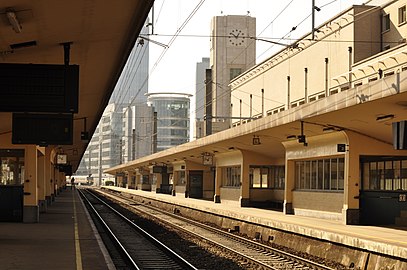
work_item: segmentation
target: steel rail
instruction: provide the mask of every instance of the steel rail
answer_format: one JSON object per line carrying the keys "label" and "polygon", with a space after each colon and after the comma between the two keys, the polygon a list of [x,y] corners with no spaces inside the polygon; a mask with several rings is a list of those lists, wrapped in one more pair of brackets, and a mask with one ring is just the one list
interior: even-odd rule
{"label": "steel rail", "polygon": [[[87,193],[94,197],[96,199],[112,211],[123,220],[146,238],[154,245],[160,250],[163,252],[170,258],[180,265],[182,269],[190,269],[197,270],[197,268],[195,267],[190,263],[172,250],[153,236],[147,232],[128,218],[115,209],[107,203],[91,192],[90,193],[87,189]],[[136,268],[139,269],[141,268]]]}
{"label": "steel rail", "polygon": [[[291,265],[297,269],[308,269],[329,270],[333,270],[335,269],[321,264],[281,250],[253,241],[231,233],[226,232],[199,222],[164,211],[146,204],[136,203],[139,205],[134,205],[134,201],[127,197],[116,193],[113,194],[98,190],[98,192],[108,195],[116,199],[121,197],[121,201],[136,211],[158,218],[163,222],[188,233],[194,235],[211,242],[222,248],[226,249],[237,254],[243,258],[268,269],[282,269],[286,269],[287,265]],[[168,219],[158,217],[150,212],[140,209],[141,206],[151,210],[156,211],[164,215],[180,220],[216,234],[221,235],[229,240],[232,240],[245,246],[246,250],[240,252],[235,250],[229,246],[216,242],[212,239],[206,237],[201,234],[197,234],[177,224],[175,224]],[[256,259],[256,257],[261,257],[260,259]],[[279,264],[275,268],[275,264]],[[271,258],[274,256],[279,256],[277,257]]]}

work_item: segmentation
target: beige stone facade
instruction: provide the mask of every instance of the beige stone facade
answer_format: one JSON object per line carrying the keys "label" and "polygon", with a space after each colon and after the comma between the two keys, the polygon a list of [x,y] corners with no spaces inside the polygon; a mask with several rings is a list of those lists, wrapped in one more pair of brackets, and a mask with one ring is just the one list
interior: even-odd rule
{"label": "beige stone facade", "polygon": [[230,15],[228,16],[218,16],[213,18],[211,24],[211,34],[210,67],[212,70],[212,90],[212,112],[215,122],[226,122],[226,125],[217,125],[217,131],[226,129],[230,126],[231,106],[231,100],[229,83],[231,79],[247,70],[255,64],[256,42],[247,37],[252,37],[256,36],[256,23],[255,18],[248,16]]}
{"label": "beige stone facade", "polygon": [[108,172],[114,174],[128,167],[151,166],[151,162],[163,162],[170,166],[175,161],[184,163],[187,177],[185,193],[188,194],[188,163],[202,164],[213,172],[213,178],[208,177],[203,180],[207,186],[213,185],[214,203],[233,203],[242,206],[274,207],[288,214],[311,216],[342,221],[346,224],[394,224],[403,211],[407,211],[407,204],[400,199],[407,193],[407,150],[395,150],[396,134],[393,130],[393,123],[407,121],[407,76],[406,11],[407,1],[391,1],[379,6],[353,6],[317,28],[315,41],[308,34],[263,62],[246,71],[230,82],[231,91],[232,117],[245,119],[234,120],[232,128],[136,161],[112,168]]}

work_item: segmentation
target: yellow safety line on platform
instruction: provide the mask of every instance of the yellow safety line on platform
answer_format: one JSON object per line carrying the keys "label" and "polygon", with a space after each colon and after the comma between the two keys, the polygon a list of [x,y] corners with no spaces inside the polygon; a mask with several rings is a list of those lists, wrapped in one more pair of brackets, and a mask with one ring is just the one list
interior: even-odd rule
{"label": "yellow safety line on platform", "polygon": [[72,192],[73,200],[74,218],[74,227],[75,241],[76,259],[76,269],[78,270],[82,270],[82,262],[80,246],[79,233],[78,229],[77,214],[76,209],[75,194],[76,190],[73,190]]}

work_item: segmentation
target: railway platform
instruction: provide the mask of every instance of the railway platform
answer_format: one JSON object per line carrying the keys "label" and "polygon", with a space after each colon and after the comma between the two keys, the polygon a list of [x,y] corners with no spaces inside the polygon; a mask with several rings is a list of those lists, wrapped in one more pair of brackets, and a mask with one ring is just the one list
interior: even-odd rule
{"label": "railway platform", "polygon": [[267,227],[271,227],[281,231],[291,232],[297,235],[300,235],[326,242],[330,242],[364,251],[365,253],[380,254],[391,257],[400,258],[405,261],[407,257],[407,227],[387,227],[356,225],[345,225],[338,221],[317,218],[292,215],[285,215],[281,212],[270,210],[250,207],[244,208],[231,204],[215,203],[211,201],[174,196],[146,191],[115,187],[103,187],[113,190],[128,193],[171,204],[198,210],[204,212],[211,213],[218,217],[223,216],[253,224],[259,224]]}
{"label": "railway platform", "polygon": [[74,269],[78,270],[87,269],[98,269],[102,270],[114,269],[113,265],[108,254],[105,249],[103,244],[98,235],[93,229],[87,215],[87,211],[82,203],[76,190],[72,190],[68,187],[59,194],[48,208],[46,213],[40,213],[40,223],[0,223],[0,253],[1,269],[47,270],[50,269]]}

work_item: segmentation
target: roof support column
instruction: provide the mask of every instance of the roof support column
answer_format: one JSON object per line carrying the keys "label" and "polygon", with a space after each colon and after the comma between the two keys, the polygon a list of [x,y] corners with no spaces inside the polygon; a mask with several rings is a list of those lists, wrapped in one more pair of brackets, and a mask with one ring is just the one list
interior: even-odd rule
{"label": "roof support column", "polygon": [[45,161],[45,170],[44,174],[45,182],[45,198],[47,205],[51,205],[52,201],[53,188],[52,187],[53,179],[52,181],[53,162],[52,164],[51,156],[52,148],[50,147],[46,147],[45,150],[44,163]]}
{"label": "roof support column", "polygon": [[220,167],[216,167],[215,174],[215,188],[214,201],[215,203],[219,203],[221,202],[220,197],[220,190],[222,179],[222,168]]}
{"label": "roof support column", "polygon": [[25,149],[25,163],[24,184],[23,221],[25,223],[35,223],[39,222],[38,192],[37,191],[37,148],[34,144],[33,146],[27,146]]}
{"label": "roof support column", "polygon": [[139,170],[136,174],[135,181],[135,188],[136,190],[141,189],[142,181],[142,176],[143,176],[140,172]]}
{"label": "roof support column", "polygon": [[37,176],[38,186],[37,184],[38,190],[38,200],[39,212],[41,213],[45,213],[47,209],[47,204],[45,199],[46,187],[46,182],[45,173],[46,169],[45,148],[43,148],[42,151],[38,151],[37,172]]}
{"label": "roof support column", "polygon": [[250,186],[249,178],[250,164],[249,162],[245,160],[244,155],[243,158],[241,168],[241,184],[240,191],[241,189],[240,202],[240,206],[242,207],[246,207],[250,206],[250,190],[249,186]]}
{"label": "roof support column", "polygon": [[116,186],[119,187],[123,187],[123,181],[124,175],[122,174],[118,175],[116,175]]}
{"label": "roof support column", "polygon": [[286,214],[294,214],[293,203],[293,191],[295,187],[295,162],[291,160],[286,159],[285,172],[285,183],[284,194],[283,213]]}
{"label": "roof support column", "polygon": [[176,196],[176,186],[178,185],[179,179],[179,171],[174,171],[173,174],[173,183],[172,192],[172,196]]}
{"label": "roof support column", "polygon": [[154,188],[154,184],[152,186],[152,191],[156,191],[154,192],[159,193],[161,192],[160,188],[162,183],[162,174],[160,173],[154,173],[153,176],[153,183],[154,183],[154,178],[155,180],[155,186]]}

